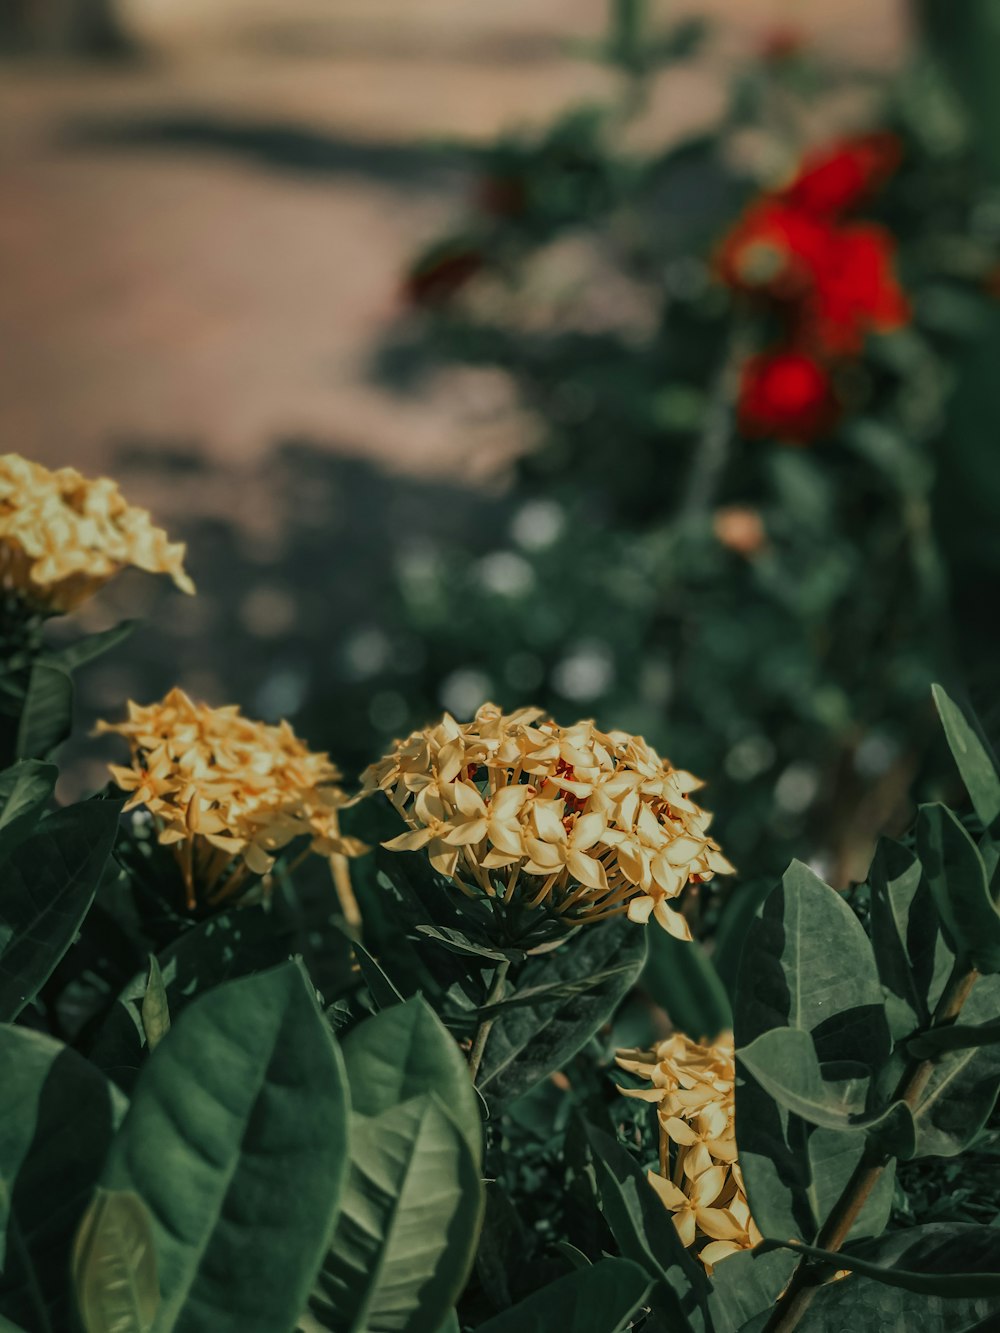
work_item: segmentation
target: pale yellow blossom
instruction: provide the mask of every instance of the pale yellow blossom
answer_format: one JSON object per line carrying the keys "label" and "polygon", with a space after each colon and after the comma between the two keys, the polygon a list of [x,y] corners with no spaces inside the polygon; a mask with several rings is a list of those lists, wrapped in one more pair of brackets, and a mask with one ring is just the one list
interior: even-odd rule
{"label": "pale yellow blossom", "polygon": [[552,914],[567,926],[627,913],[631,920],[644,921],[651,915],[673,934],[690,938],[685,918],[671,906],[690,882],[703,882],[733,869],[707,832],[711,817],[689,797],[702,784],[664,760],[643,739],[621,732],[602,733],[591,720],[563,728],[533,707],[505,715],[495,704],[484,704],[470,723],[460,724],[447,713],[437,724],[409,735],[363,775],[363,794],[383,791],[403,818],[408,829],[384,845],[395,851],[425,851],[435,868],[471,896],[501,897]]}
{"label": "pale yellow blossom", "polygon": [[657,1104],[660,1139],[660,1173],[650,1172],[649,1181],[671,1213],[680,1239],[686,1247],[698,1246],[698,1256],[710,1273],[714,1265],[732,1253],[754,1247],[762,1237],[751,1216],[737,1156],[735,1129],[735,1061],[732,1034],[725,1034],[710,1044],[696,1042],[682,1034],[674,1034],[649,1052],[619,1051],[617,1064],[651,1083],[648,1087],[621,1090],[630,1097]]}
{"label": "pale yellow blossom", "polygon": [[16,454],[0,455],[0,589],[19,597],[31,610],[48,613],[71,611],[124,568],[132,566],[154,573],[168,573],[179,589],[192,594],[195,588],[183,568],[185,545],[169,542],[165,531],[155,527],[147,510],[129,505],[109,478],[89,480],[70,467],[51,471]]}
{"label": "pale yellow blossom", "polygon": [[132,754],[131,766],[109,765],[114,782],[129,795],[125,809],[144,806],[154,819],[160,843],[173,848],[185,882],[188,906],[211,905],[242,895],[248,887],[248,877],[266,874],[283,848],[300,837],[309,837],[308,849],[328,858],[356,855],[365,849],[361,843],[340,833],[339,812],[349,803],[339,783],[340,775],[326,754],[309,751],[285,722],[273,727],[244,717],[236,706],[216,708],[196,704],[176,688],[161,701],[145,707],[130,702],[125,723],[99,722],[97,732],[117,734],[128,740]]}

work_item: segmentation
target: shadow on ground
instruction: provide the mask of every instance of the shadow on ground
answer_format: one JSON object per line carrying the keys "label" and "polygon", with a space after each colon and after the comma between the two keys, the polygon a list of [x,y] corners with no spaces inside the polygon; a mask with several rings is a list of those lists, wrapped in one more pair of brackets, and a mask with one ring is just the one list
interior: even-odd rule
{"label": "shadow on ground", "polygon": [[[400,635],[397,570],[403,562],[419,562],[443,544],[474,545],[477,531],[496,532],[505,512],[505,501],[465,489],[389,476],[368,463],[336,456],[309,441],[280,442],[261,466],[238,475],[212,464],[197,450],[134,444],[120,449],[114,473],[125,493],[162,494],[161,514],[172,535],[188,541],[188,567],[199,587],[196,598],[183,597],[146,576],[127,574],[110,586],[93,605],[94,628],[133,615],[142,621],[128,642],[80,673],[78,736],[86,736],[98,716],[121,715],[128,698],[149,702],[178,682],[213,705],[237,701],[249,714],[269,720],[298,718],[311,745],[330,749],[350,773],[367,761],[379,733],[413,723],[406,710],[406,677],[424,664],[420,643]],[[116,747],[88,740],[68,754],[75,786],[92,786],[104,781],[99,762]],[[387,679],[387,689],[372,696],[371,681]],[[82,627],[76,622],[62,628],[75,636]]]}
{"label": "shadow on ground", "polygon": [[236,158],[266,170],[306,176],[358,177],[403,188],[433,191],[446,187],[464,163],[460,149],[408,144],[403,141],[375,141],[358,139],[278,122],[248,121],[188,113],[163,112],[137,118],[94,118],[76,122],[59,132],[59,146],[71,149],[146,150]]}

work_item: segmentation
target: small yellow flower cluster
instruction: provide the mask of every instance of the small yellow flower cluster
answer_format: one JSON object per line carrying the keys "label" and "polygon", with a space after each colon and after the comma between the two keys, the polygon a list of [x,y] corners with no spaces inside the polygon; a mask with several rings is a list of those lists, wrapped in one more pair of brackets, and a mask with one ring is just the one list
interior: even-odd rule
{"label": "small yellow flower cluster", "polygon": [[383,845],[394,850],[426,850],[432,865],[470,896],[503,897],[533,908],[545,904],[570,924],[626,913],[632,921],[646,922],[652,914],[671,935],[691,939],[686,919],[669,905],[688,884],[734,870],[706,831],[711,817],[688,797],[701,783],[689,773],[675,770],[642,740],[623,732],[602,733],[588,720],[563,729],[535,708],[504,715],[494,704],[483,704],[470,724],[458,724],[451,716],[396,743],[391,753],[364,772],[362,796],[381,788],[405,820],[409,830]]}
{"label": "small yellow flower cluster", "polygon": [[622,1068],[652,1082],[651,1088],[621,1089],[628,1096],[657,1103],[660,1138],[660,1173],[649,1172],[649,1181],[671,1213],[679,1238],[687,1248],[707,1239],[698,1254],[710,1273],[714,1265],[734,1252],[754,1247],[762,1237],[751,1216],[737,1156],[734,1122],[735,1059],[732,1033],[721,1036],[714,1045],[702,1045],[679,1033],[660,1043],[653,1052],[619,1051],[617,1061]]}
{"label": "small yellow flower cluster", "polygon": [[160,702],[144,707],[129,702],[127,722],[98,724],[98,732],[123,736],[133,752],[131,767],[109,766],[119,788],[131,794],[125,809],[144,805],[155,819],[160,843],[173,846],[183,875],[190,909],[196,906],[199,893],[211,907],[245,890],[248,878],[269,871],[278,852],[298,837],[309,835],[308,850],[331,857],[358,855],[367,848],[339,831],[339,811],[350,802],[339,785],[340,774],[325,754],[310,752],[285,721],[275,727],[244,718],[236,706],[216,708],[195,704],[176,687]]}
{"label": "small yellow flower cluster", "polygon": [[16,454],[0,455],[0,589],[13,593],[39,612],[70,612],[127,565],[155,573],[168,573],[179,589],[192,594],[195,588],[183,569],[184,545],[170,543],[164,531],[154,526],[148,511],[127,504],[113,481],[105,478],[89,481],[71,467],[51,471]]}

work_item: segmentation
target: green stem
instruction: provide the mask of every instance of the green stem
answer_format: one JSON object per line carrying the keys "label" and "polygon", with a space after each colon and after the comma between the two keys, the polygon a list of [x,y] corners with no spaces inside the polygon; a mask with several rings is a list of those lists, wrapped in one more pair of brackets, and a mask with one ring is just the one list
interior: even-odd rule
{"label": "green stem", "polygon": [[[469,1070],[473,1083],[475,1083],[485,1050],[486,1044],[495,1019],[492,1015],[480,1023],[475,1036],[469,1058]],[[503,996],[507,976],[510,966],[510,961],[506,959],[497,966],[490,989],[487,995],[484,1007],[498,1003]]]}
{"label": "green stem", "polygon": [[[842,1248],[890,1158],[884,1155],[873,1157],[866,1150],[824,1224],[815,1242],[816,1247],[835,1252]],[[797,1327],[809,1308],[818,1289],[815,1266],[803,1257],[799,1262],[786,1288],[778,1300],[762,1333],[789,1333]],[[977,971],[961,963],[957,963],[937,1006],[931,1028],[945,1026],[956,1020],[979,975]],[[902,1101],[915,1111],[933,1073],[935,1060],[911,1060],[898,1084],[892,1101]]]}

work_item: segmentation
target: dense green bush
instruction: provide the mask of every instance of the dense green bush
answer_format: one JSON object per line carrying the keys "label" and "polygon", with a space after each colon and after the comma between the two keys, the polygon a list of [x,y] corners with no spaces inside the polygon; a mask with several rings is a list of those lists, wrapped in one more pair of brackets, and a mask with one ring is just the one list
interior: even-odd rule
{"label": "dense green bush", "polygon": [[[463,545],[428,545],[402,559],[396,602],[368,626],[386,646],[378,667],[341,666],[349,715],[318,698],[305,715],[310,730],[365,752],[371,732],[417,724],[443,707],[465,717],[483,696],[512,708],[527,700],[631,728],[711,777],[714,807],[727,826],[729,854],[747,878],[774,877],[793,855],[817,858],[838,889],[863,876],[878,831],[905,826],[912,801],[945,791],[949,774],[927,702],[932,679],[972,683],[985,707],[996,698],[996,637],[981,608],[997,573],[993,378],[981,347],[998,318],[989,280],[998,254],[996,192],[976,150],[977,126],[927,53],[918,49],[895,81],[876,83],[786,39],[734,74],[728,103],[715,125],[684,140],[656,117],[658,79],[669,83],[679,62],[698,59],[710,35],[688,25],[662,33],[639,2],[613,3],[607,39],[579,53],[603,61],[619,79],[617,95],[467,154],[478,183],[465,215],[416,262],[407,282],[411,308],[380,353],[379,371],[401,393],[456,363],[500,371],[527,420],[528,446],[514,466],[506,513]],[[867,256],[818,264],[827,321],[800,314],[808,299],[776,282],[766,264],[803,256],[830,220],[830,181],[843,192],[872,149],[868,180],[837,213],[834,229]],[[757,250],[761,272],[740,271],[733,248],[775,203],[794,208],[793,228]],[[849,93],[852,113],[840,134],[815,144],[814,105]],[[794,354],[784,389],[752,392],[752,367]],[[824,161],[826,198],[818,198],[815,168]]]}
{"label": "dense green bush", "polygon": [[[107,791],[54,809],[55,749],[68,729],[72,671],[119,638],[118,632],[49,649],[44,624],[86,568],[101,582],[138,553],[118,548],[95,573],[110,531],[143,523],[73,474],[55,474],[65,498],[53,501],[49,475],[7,458],[5,662],[1,679],[10,750],[0,778],[0,1099],[0,1321],[25,1333],[298,1330],[514,1333],[559,1322],[583,1333],[684,1330],[985,1327],[1000,1307],[1000,1242],[993,1218],[936,1221],[927,1197],[941,1162],[980,1163],[1000,1082],[1000,917],[996,905],[1000,775],[975,723],[939,688],[935,702],[972,810],[926,804],[906,839],[881,841],[867,883],[845,898],[796,861],[766,896],[740,887],[712,971],[685,924],[705,880],[731,870],[690,795],[698,784],[628,734],[556,726],[539,710],[508,717],[487,706],[464,728],[448,719],[405,740],[365,775],[361,802],[347,796],[333,767],[291,733],[172,695],[109,724],[131,747]],[[67,493],[85,515],[70,543],[45,556],[23,546],[50,539]],[[154,531],[148,567],[184,572]]]}

